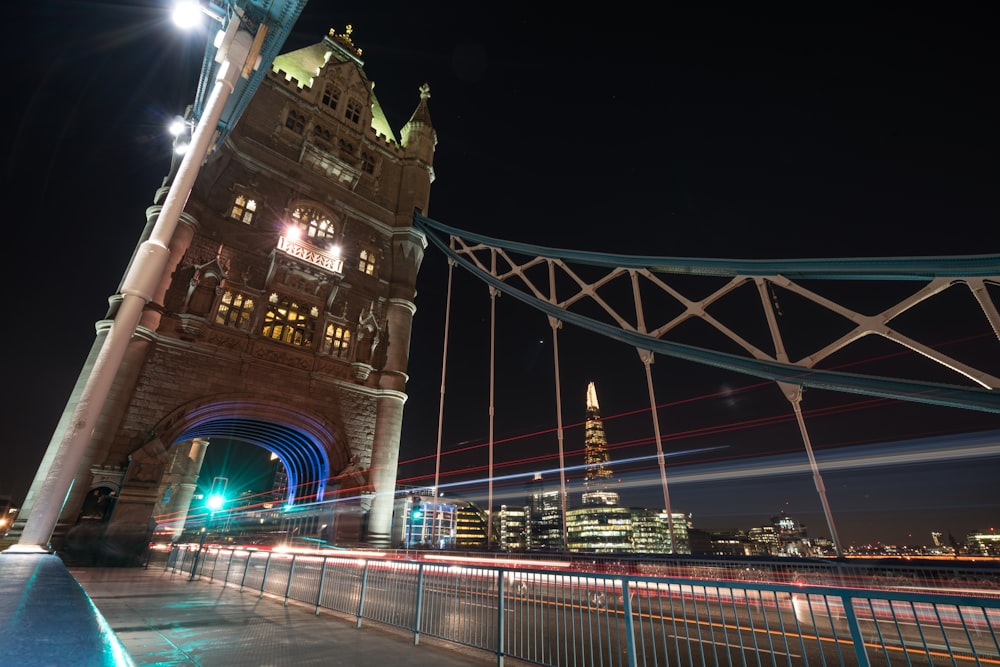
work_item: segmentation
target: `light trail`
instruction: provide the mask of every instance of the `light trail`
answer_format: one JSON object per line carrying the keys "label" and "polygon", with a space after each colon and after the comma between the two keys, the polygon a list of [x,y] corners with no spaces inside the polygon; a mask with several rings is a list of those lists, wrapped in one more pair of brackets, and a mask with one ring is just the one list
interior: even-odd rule
{"label": "light trail", "polygon": [[[967,439],[973,441],[960,446],[942,442],[945,438],[935,438],[923,445],[909,441],[907,451],[892,451],[899,442],[885,443],[879,445],[827,451],[817,455],[820,467],[825,471],[831,471],[956,460],[1000,457],[1000,432],[990,432],[984,441],[977,441],[977,435],[955,436],[953,440]],[[808,461],[772,461],[776,458],[787,459],[788,454],[780,457],[765,457],[739,463],[709,464],[710,469],[687,470],[683,466],[671,469],[671,484],[693,483],[810,473]],[[623,480],[619,486],[633,488],[645,486],[659,479],[652,475],[647,479]]]}

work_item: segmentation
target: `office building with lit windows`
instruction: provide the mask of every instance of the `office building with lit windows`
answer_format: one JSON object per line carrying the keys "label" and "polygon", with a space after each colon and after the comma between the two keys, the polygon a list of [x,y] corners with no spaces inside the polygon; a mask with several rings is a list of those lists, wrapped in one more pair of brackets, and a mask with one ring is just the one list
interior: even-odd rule
{"label": "office building with lit windows", "polygon": [[527,506],[515,506],[501,505],[499,509],[494,515],[494,520],[496,524],[497,548],[506,551],[524,551],[527,547],[527,519],[529,511]]}
{"label": "office building with lit windows", "polygon": [[628,508],[617,506],[587,506],[583,507],[567,510],[567,547],[569,551],[576,551],[600,553],[629,553],[634,551],[632,528],[632,511]]}
{"label": "office building with lit windows", "polygon": [[435,501],[433,496],[412,495],[406,502],[405,513],[406,517],[403,541],[405,547],[426,547],[440,549],[452,548],[456,538],[458,508],[454,503],[444,502],[439,498]]}
{"label": "office building with lit windows", "polygon": [[563,527],[562,516],[564,498],[558,486],[544,480],[540,474],[536,474],[529,488],[526,544],[529,551],[564,551]]}
{"label": "office building with lit windows", "polygon": [[458,549],[483,549],[487,547],[487,515],[481,508],[474,504],[470,503],[457,508],[455,518],[455,537],[454,546]]}

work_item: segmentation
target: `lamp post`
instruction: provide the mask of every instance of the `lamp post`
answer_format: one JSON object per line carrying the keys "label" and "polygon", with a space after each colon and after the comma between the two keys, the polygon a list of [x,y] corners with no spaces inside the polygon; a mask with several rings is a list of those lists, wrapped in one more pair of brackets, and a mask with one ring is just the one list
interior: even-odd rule
{"label": "lamp post", "polygon": [[215,478],[213,485],[213,490],[210,494],[206,502],[206,508],[210,511],[205,524],[200,531],[200,535],[198,549],[195,555],[189,580],[193,580],[196,576],[201,555],[206,539],[208,533],[212,526],[216,512],[222,508],[225,503],[225,497],[222,493],[215,490],[219,480],[224,478]]}
{"label": "lamp post", "polygon": [[224,34],[217,59],[221,63],[205,109],[194,130],[190,147],[184,155],[148,239],[140,245],[125,276],[121,291],[122,300],[79,397],[68,426],[60,439],[59,429],[50,444],[45,456],[51,463],[42,482],[18,543],[8,548],[8,552],[40,553],[49,551],[48,544],[111,388],[139,322],[145,305],[152,300],[169,258],[169,245],[227,102],[251,55],[254,37],[237,17],[232,17]]}

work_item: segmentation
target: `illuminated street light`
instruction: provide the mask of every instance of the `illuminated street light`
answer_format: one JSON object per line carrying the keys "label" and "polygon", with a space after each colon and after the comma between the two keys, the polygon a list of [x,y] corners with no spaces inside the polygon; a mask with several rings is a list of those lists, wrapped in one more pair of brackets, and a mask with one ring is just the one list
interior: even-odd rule
{"label": "illuminated street light", "polygon": [[226,492],[228,485],[228,478],[222,477],[214,477],[212,487],[206,502],[206,506],[213,514],[224,506],[227,501]]}
{"label": "illuminated street light", "polygon": [[213,512],[217,511],[223,507],[226,501],[226,499],[221,494],[215,493],[210,495],[205,505]]}
{"label": "illuminated street light", "polygon": [[228,478],[216,477],[213,481],[212,490],[207,499],[205,505],[209,512],[205,525],[200,529],[199,547],[195,555],[189,580],[193,580],[197,573],[198,562],[201,556],[201,552],[204,547],[207,535],[211,528],[216,512],[223,507],[226,501],[225,494],[225,490],[228,484]]}
{"label": "illuminated street light", "polygon": [[190,147],[190,140],[191,124],[183,118],[178,117],[173,120],[168,127],[168,131],[175,139],[173,152],[177,155],[184,155]]}
{"label": "illuminated street light", "polygon": [[203,16],[206,15],[215,20],[224,23],[226,17],[222,10],[215,5],[207,6],[203,5],[195,0],[181,0],[175,4],[171,14],[172,19],[176,26],[184,30],[188,30],[200,25]]}
{"label": "illuminated street light", "polygon": [[260,43],[237,15],[229,18],[227,28],[216,41],[219,51],[216,61],[220,63],[208,100],[191,137],[191,149],[185,153],[148,238],[140,244],[122,283],[120,306],[106,335],[65,430],[51,442],[44,458],[50,462],[18,543],[8,548],[10,552],[46,553],[64,501],[70,490],[114,381],[147,303],[151,301],[161,280],[170,255],[169,245],[221,118],[227,102],[241,76],[253,69],[247,65],[257,62]]}

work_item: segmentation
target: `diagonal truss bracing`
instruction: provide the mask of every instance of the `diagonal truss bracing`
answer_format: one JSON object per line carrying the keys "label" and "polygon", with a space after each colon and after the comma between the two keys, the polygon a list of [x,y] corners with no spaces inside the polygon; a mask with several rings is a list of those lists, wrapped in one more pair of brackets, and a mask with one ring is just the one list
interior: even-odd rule
{"label": "diagonal truss bracing", "polygon": [[[959,360],[910,335],[893,324],[895,320],[917,306],[960,285],[968,289],[985,318],[984,330],[989,330],[994,359],[1000,359],[1000,316],[992,290],[1000,286],[1000,255],[926,257],[763,260],[706,259],[619,255],[549,248],[498,239],[459,230],[416,213],[413,223],[450,259],[496,290],[511,296],[557,320],[573,324],[645,351],[800,386],[1000,413],[1000,378],[985,369]],[[867,336],[877,336],[915,352],[951,372],[962,385],[819,369],[816,365]],[[787,347],[797,331],[781,326],[775,290],[837,316],[847,324],[831,338],[791,360]],[[906,289],[904,295],[870,315],[810,287],[814,281],[893,283]],[[712,313],[713,306],[750,286],[759,302],[751,315],[763,319],[771,349],[753,341]],[[738,348],[740,354],[667,340],[667,336],[692,319],[701,321]],[[710,278],[723,283],[694,299],[672,283],[682,277]],[[650,291],[675,305],[669,320],[652,327],[648,324],[664,310],[647,306]],[[632,296],[630,305],[604,296],[604,289],[624,283]],[[600,318],[581,312],[584,307],[600,312]]]}

